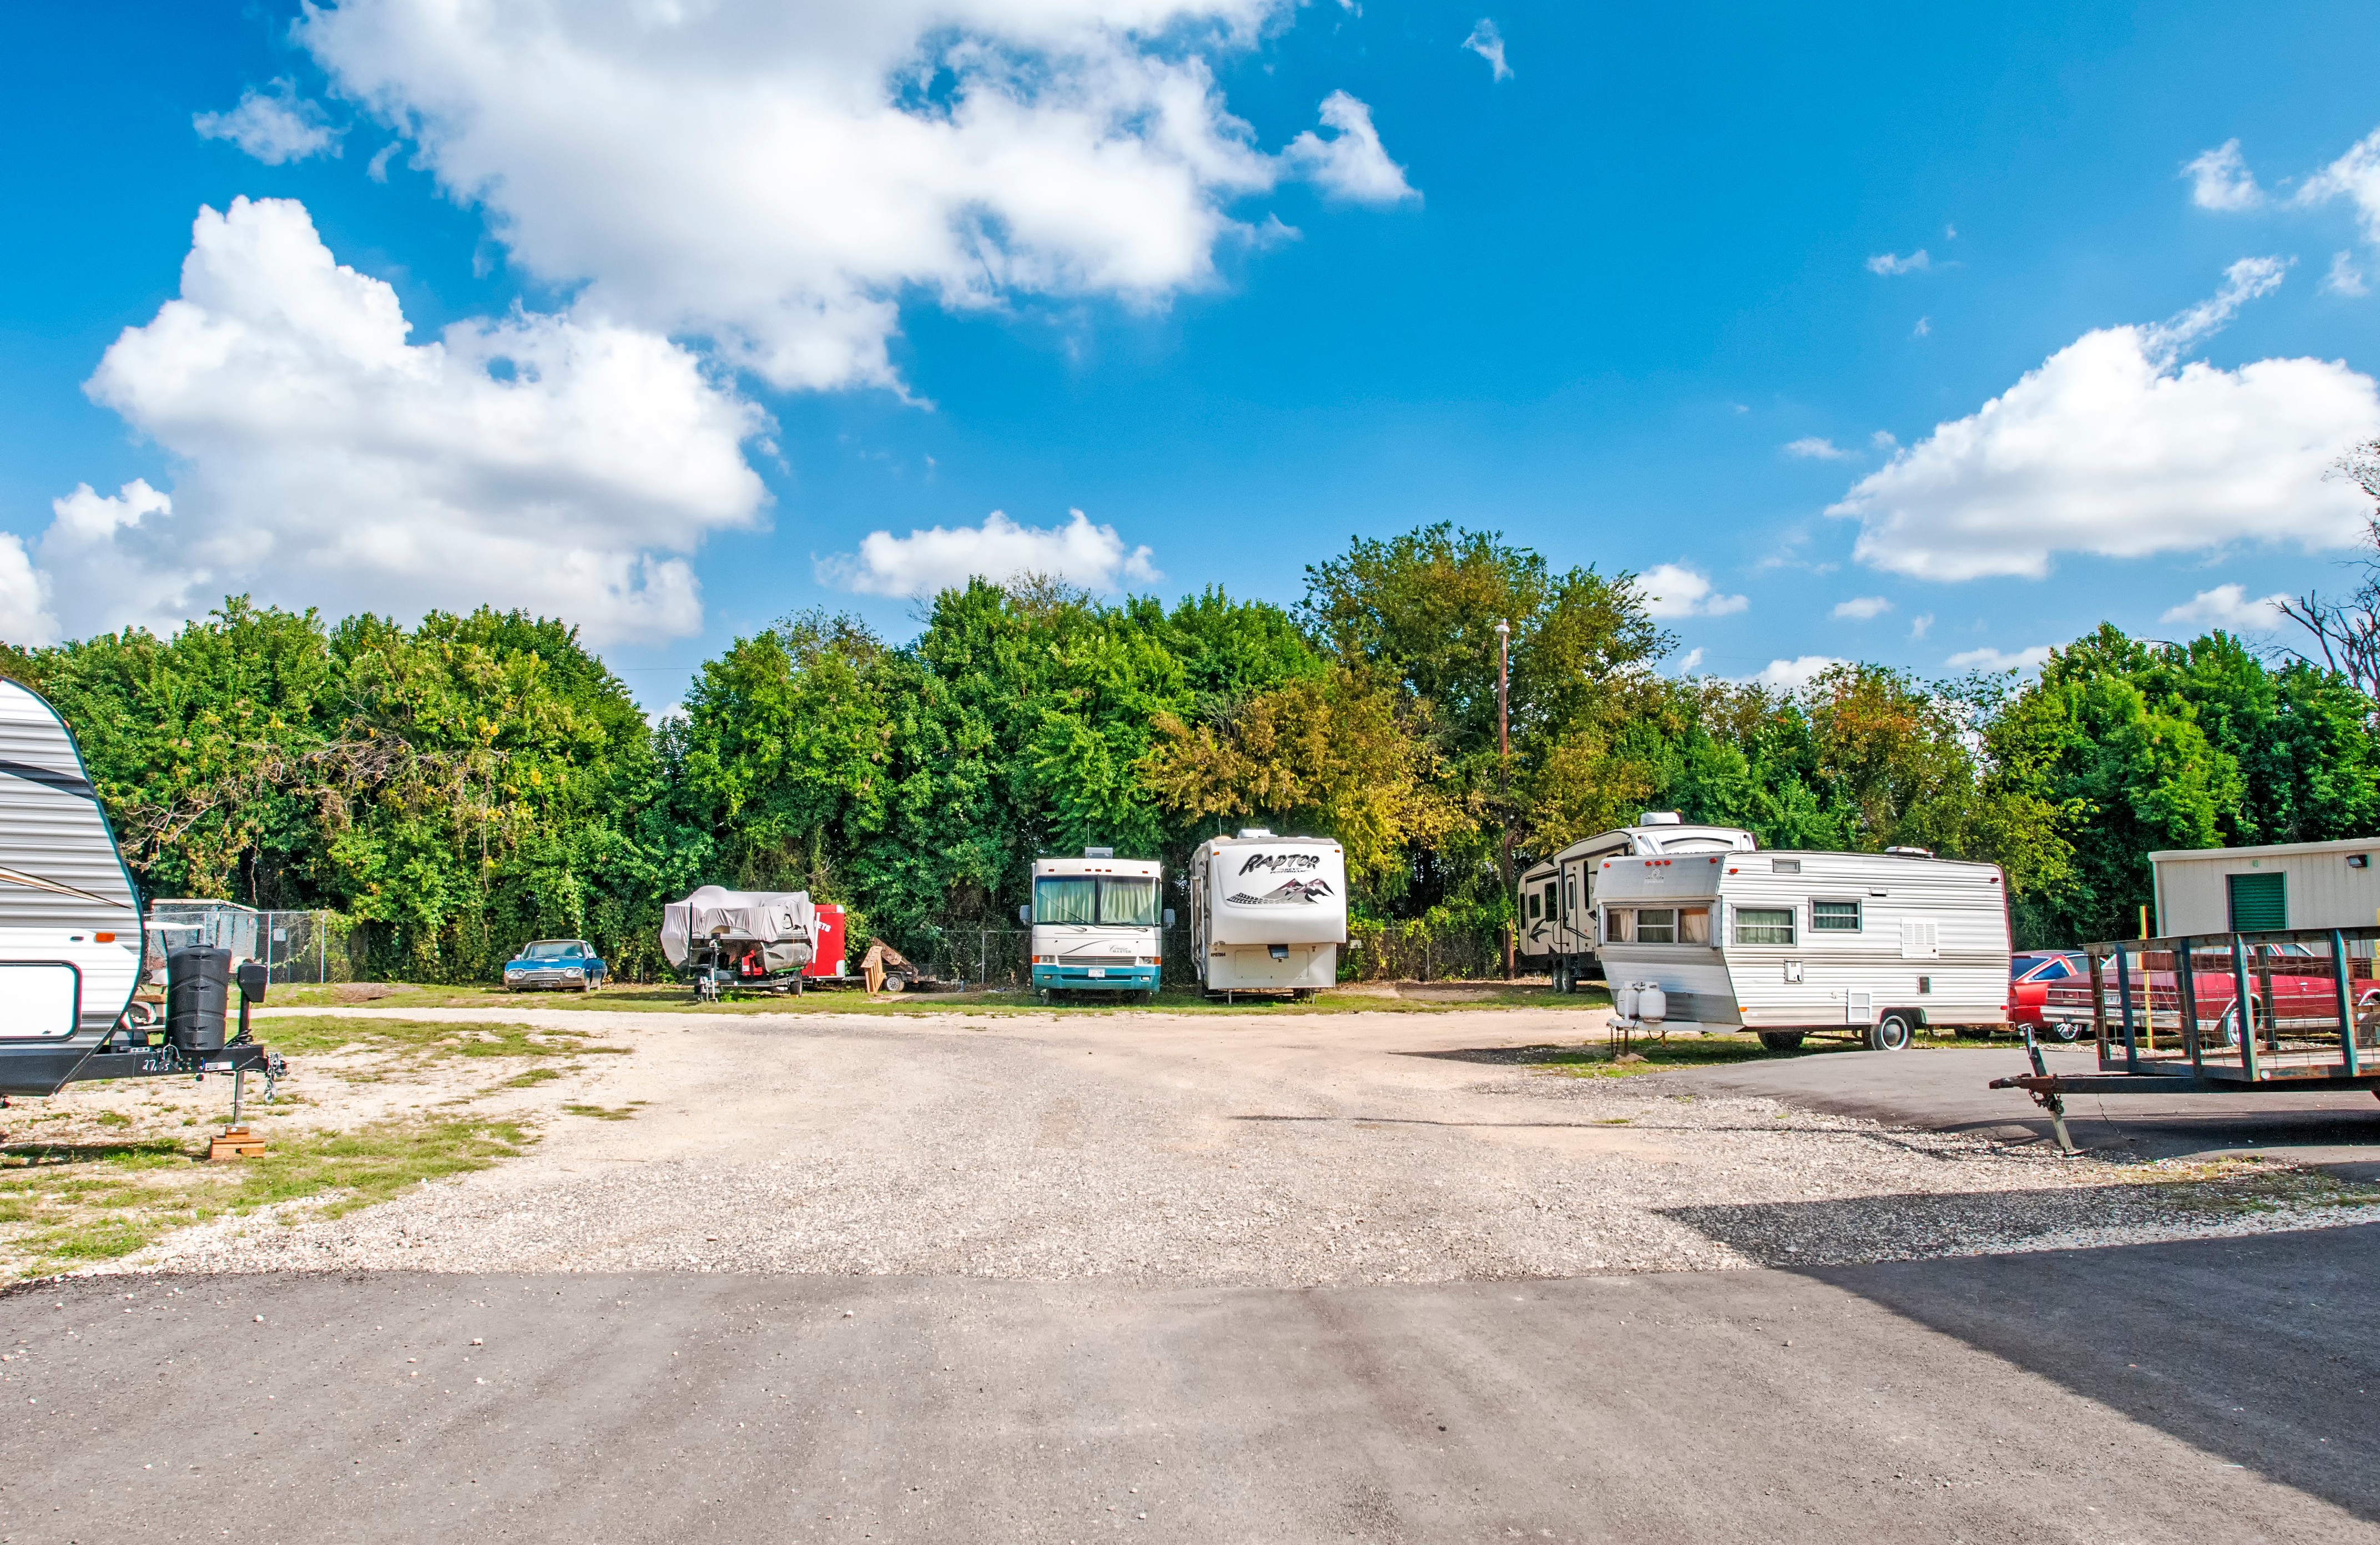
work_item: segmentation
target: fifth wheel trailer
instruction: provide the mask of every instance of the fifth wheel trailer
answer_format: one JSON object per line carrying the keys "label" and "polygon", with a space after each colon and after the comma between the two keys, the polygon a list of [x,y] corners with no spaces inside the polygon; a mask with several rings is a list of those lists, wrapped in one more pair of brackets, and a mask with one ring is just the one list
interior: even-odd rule
{"label": "fifth wheel trailer", "polygon": [[1686,824],[1675,811],[1647,811],[1634,826],[1611,830],[1573,843],[1523,873],[1515,898],[1517,955],[1530,966],[1544,965],[1560,991],[1572,991],[1579,981],[1600,974],[1595,886],[1604,860],[1615,857],[1753,851],[1757,844],[1751,833],[1734,828]]}
{"label": "fifth wheel trailer", "polygon": [[1194,852],[1189,872],[1192,955],[1199,980],[1208,993],[1281,992],[1305,999],[1336,983],[1339,950],[1348,942],[1344,850],[1335,839],[1277,835],[1264,829],[1244,829],[1234,836],[1211,838]]}
{"label": "fifth wheel trailer", "polygon": [[1939,859],[1913,849],[1878,854],[1767,851],[1609,858],[1600,864],[1597,891],[1605,966],[1618,1003],[1663,1000],[1661,1020],[1669,1029],[1755,1030],[1770,1050],[1789,1050],[1809,1033],[1855,1036],[1879,1051],[1904,1048],[1919,1027],[2005,1027],[2010,991],[2010,937],[2004,878],[1996,865]]}

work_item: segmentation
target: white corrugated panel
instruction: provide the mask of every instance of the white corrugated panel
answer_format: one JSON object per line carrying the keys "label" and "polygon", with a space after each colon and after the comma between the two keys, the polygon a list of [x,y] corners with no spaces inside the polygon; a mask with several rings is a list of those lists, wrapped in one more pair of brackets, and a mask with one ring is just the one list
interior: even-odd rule
{"label": "white corrugated panel", "polygon": [[136,985],[141,943],[140,920],[132,884],[75,746],[63,722],[44,700],[17,683],[0,680],[0,962],[40,967],[0,992],[0,1040],[65,1040],[72,1031],[56,1008],[60,966],[71,966],[79,1005],[73,1027],[91,1040],[104,1035],[121,1016]]}

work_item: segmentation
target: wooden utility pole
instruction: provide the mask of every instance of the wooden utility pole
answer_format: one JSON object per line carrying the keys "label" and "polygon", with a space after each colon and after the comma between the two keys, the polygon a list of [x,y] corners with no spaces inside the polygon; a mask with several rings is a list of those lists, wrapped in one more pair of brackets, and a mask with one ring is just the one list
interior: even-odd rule
{"label": "wooden utility pole", "polygon": [[[1500,620],[1497,627],[1500,641],[1499,709],[1500,731],[1500,789],[1503,804],[1503,829],[1500,850],[1500,873],[1508,901],[1513,899],[1513,880],[1512,870],[1512,840],[1510,802],[1509,689],[1509,642],[1511,631],[1508,620]],[[1513,921],[1508,923],[1504,931],[1504,969],[1507,981],[1515,977],[1515,941],[1517,910]]]}

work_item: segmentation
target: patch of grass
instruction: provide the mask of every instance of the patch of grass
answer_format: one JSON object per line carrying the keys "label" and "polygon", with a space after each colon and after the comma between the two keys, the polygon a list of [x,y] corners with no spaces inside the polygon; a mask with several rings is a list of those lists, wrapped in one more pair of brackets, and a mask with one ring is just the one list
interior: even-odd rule
{"label": "patch of grass", "polygon": [[638,1109],[649,1102],[639,1101],[616,1108],[609,1108],[599,1105],[580,1103],[566,1103],[562,1108],[566,1113],[594,1119],[612,1121],[625,1121],[633,1118]]}
{"label": "patch of grass", "polygon": [[390,1121],[344,1134],[315,1134],[275,1141],[272,1152],[237,1166],[237,1185],[225,1202],[237,1213],[261,1206],[331,1194],[322,1215],[334,1217],[383,1201],[419,1182],[486,1169],[501,1159],[517,1156],[536,1141],[536,1135],[517,1121],[458,1118]]}
{"label": "patch of grass", "polygon": [[526,1089],[564,1077],[567,1070],[540,1065],[500,1083],[497,1087],[503,1089]]}
{"label": "patch of grass", "polygon": [[417,1057],[544,1057],[587,1053],[629,1054],[633,1047],[589,1043],[592,1032],[566,1029],[544,1029],[518,1024],[459,1024],[408,1020],[293,1016],[261,1022],[258,1036],[284,1055],[322,1054],[352,1046],[409,1053]]}
{"label": "patch of grass", "polygon": [[0,1244],[17,1275],[32,1275],[117,1258],[137,1251],[176,1228],[284,1201],[324,1198],[323,1215],[334,1216],[386,1200],[420,1181],[475,1171],[524,1151],[537,1137],[518,1122],[456,1118],[389,1120],[349,1133],[276,1133],[265,1157],[221,1163],[202,1162],[204,1150],[161,1138],[112,1143],[24,1144],[0,1150]]}

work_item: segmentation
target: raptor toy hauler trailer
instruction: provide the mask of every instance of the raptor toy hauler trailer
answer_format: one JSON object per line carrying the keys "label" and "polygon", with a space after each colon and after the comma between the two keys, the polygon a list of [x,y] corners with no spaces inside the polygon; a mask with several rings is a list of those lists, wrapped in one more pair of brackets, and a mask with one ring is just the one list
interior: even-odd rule
{"label": "raptor toy hauler trailer", "polygon": [[1573,991],[1578,982],[1605,974],[1599,959],[1595,886],[1605,858],[1755,850],[1756,840],[1742,829],[1685,824],[1676,812],[1650,811],[1642,814],[1638,824],[1602,833],[1572,844],[1526,870],[1519,880],[1515,904],[1517,954],[1524,963],[1547,968],[1557,991]]}
{"label": "raptor toy hauler trailer", "polygon": [[[0,679],[0,1095],[50,1096],[69,1082],[108,1078],[260,1072],[272,1081],[283,1070],[281,1060],[249,1038],[246,1004],[263,996],[262,967],[236,963],[226,949],[183,948],[167,955],[171,1011],[164,1036],[127,1024],[127,1012],[140,981],[145,929],[133,886],[70,731],[46,700],[18,683]],[[226,991],[236,978],[243,1003],[238,1037],[225,1038]]]}
{"label": "raptor toy hauler trailer", "polygon": [[1263,829],[1246,829],[1231,837],[1217,836],[1201,845],[1192,857],[1189,877],[1190,942],[1197,977],[1207,993],[1232,997],[1241,991],[1285,992],[1300,1000],[1336,983],[1339,949],[1348,941],[1344,851],[1334,839],[1277,835]]}
{"label": "raptor toy hauler trailer", "polygon": [[1597,887],[1603,955],[1621,1022],[1695,1030],[1754,1029],[1770,1050],[1790,1050],[1812,1033],[1859,1038],[1878,1051],[1905,1048],[1917,1028],[2004,1026],[2010,990],[2010,935],[2003,876],[1995,865],[1937,859],[1916,849],[1880,854],[1736,852],[1605,858]]}
{"label": "raptor toy hauler trailer", "polygon": [[1154,996],[1161,979],[1161,929],[1172,925],[1172,911],[1160,908],[1161,864],[1154,859],[1116,859],[1111,847],[1086,847],[1081,858],[1042,858],[1033,863],[1033,900],[1019,909],[1020,920],[1030,928],[1029,964],[1032,984],[1046,1003],[1055,992],[1090,991]]}

